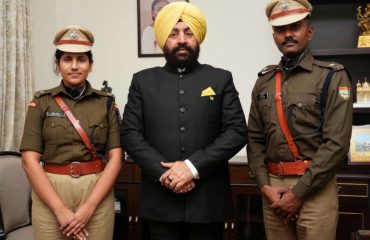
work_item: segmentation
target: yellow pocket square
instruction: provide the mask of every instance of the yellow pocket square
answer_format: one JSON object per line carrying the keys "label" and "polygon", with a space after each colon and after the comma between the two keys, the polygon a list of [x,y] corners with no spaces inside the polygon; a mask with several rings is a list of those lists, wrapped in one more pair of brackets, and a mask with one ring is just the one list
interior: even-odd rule
{"label": "yellow pocket square", "polygon": [[213,96],[217,95],[216,94],[211,87],[208,87],[208,88],[202,91],[201,96],[202,97]]}

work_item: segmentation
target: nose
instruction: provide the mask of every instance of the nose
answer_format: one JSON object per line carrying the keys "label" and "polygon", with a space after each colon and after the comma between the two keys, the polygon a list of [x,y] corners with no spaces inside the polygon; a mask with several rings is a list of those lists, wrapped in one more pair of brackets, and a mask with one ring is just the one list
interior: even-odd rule
{"label": "nose", "polygon": [[72,66],[71,64],[72,69],[77,69],[78,67],[77,68],[78,64],[77,59],[73,59],[72,62]]}
{"label": "nose", "polygon": [[184,33],[182,32],[180,32],[178,36],[178,43],[185,43],[186,42],[186,38]]}
{"label": "nose", "polygon": [[294,32],[291,28],[287,27],[284,32],[284,34],[285,38],[290,37],[294,36],[293,35],[293,31]]}
{"label": "nose", "polygon": [[290,29],[286,29],[284,33],[285,38],[289,38],[293,36],[291,35],[293,35],[291,30]]}

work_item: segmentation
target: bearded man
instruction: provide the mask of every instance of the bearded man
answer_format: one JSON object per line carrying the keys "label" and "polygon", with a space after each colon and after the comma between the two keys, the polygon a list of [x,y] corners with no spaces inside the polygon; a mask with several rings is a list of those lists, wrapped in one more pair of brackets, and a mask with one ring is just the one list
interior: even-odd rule
{"label": "bearded man", "polygon": [[224,221],[232,215],[232,204],[229,178],[228,161],[247,143],[247,127],[243,111],[230,72],[198,62],[199,51],[206,34],[206,22],[204,16],[198,8],[186,2],[173,2],[163,8],[159,13],[154,24],[156,39],[159,45],[163,49],[166,60],[165,66],[147,69],[134,74],[123,116],[121,131],[121,144],[125,150],[142,169],[142,178],[140,204],[140,216],[148,223],[151,239],[157,240],[162,239],[181,240],[185,239],[200,240],[222,240]]}

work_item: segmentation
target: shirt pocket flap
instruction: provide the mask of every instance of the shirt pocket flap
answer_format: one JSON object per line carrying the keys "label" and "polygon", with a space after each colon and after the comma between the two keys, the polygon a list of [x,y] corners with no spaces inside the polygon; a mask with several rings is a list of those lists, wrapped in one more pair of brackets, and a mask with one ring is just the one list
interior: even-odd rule
{"label": "shirt pocket flap", "polygon": [[290,95],[286,97],[286,102],[288,106],[292,106],[292,105],[296,107],[301,108],[311,107],[315,105],[316,101],[316,95],[310,94],[301,94],[297,95]]}

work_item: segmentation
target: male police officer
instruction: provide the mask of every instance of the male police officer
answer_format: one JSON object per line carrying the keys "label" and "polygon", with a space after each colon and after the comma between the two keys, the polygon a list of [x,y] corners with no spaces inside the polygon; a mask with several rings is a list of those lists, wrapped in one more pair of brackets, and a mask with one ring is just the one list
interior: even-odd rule
{"label": "male police officer", "polygon": [[249,164],[263,196],[263,206],[265,226],[268,239],[286,240],[295,239],[308,239],[321,240],[335,239],[336,228],[338,216],[338,200],[335,173],[335,169],[345,157],[348,151],[352,125],[352,101],[350,93],[351,84],[346,73],[341,65],[334,63],[329,63],[315,60],[309,50],[309,43],[313,36],[313,30],[309,18],[313,7],[305,0],[273,0],[266,6],[266,13],[273,30],[273,37],[276,44],[283,56],[279,64],[266,67],[260,73],[252,94],[252,102],[249,118],[249,144],[247,149],[248,153]]}

